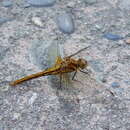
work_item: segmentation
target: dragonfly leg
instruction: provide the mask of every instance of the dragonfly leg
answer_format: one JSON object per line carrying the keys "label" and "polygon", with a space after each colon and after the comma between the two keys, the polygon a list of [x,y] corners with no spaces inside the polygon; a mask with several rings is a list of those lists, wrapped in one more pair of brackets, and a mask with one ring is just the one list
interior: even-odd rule
{"label": "dragonfly leg", "polygon": [[81,70],[79,71],[88,75],[89,73]]}
{"label": "dragonfly leg", "polygon": [[115,95],[111,90],[107,89],[105,90],[109,91],[109,92],[112,96],[116,96]]}
{"label": "dragonfly leg", "polygon": [[81,52],[88,48],[89,48],[89,46],[84,48],[83,48],[73,54],[69,56],[67,56],[67,58],[71,58],[71,57],[76,55]]}
{"label": "dragonfly leg", "polygon": [[73,76],[72,79],[73,81],[77,73],[77,71],[75,71]]}
{"label": "dragonfly leg", "polygon": [[73,76],[72,79],[74,81],[78,82],[83,85],[81,81],[74,79],[77,73],[77,71],[75,71]]}

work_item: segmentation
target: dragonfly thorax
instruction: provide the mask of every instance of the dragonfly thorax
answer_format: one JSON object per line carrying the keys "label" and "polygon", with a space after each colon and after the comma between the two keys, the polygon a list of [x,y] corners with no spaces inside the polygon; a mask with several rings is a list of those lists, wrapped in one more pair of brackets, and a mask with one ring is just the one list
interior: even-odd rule
{"label": "dragonfly thorax", "polygon": [[87,61],[85,59],[79,58],[81,59],[78,59],[77,63],[78,61],[78,64],[79,68],[84,69],[87,65]]}

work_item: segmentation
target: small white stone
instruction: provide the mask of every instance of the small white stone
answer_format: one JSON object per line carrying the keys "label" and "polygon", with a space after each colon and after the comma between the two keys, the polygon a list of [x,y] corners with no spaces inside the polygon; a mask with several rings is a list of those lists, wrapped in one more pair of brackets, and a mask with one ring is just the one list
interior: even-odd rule
{"label": "small white stone", "polygon": [[43,27],[43,23],[40,17],[32,17],[32,22],[36,25],[40,27]]}
{"label": "small white stone", "polygon": [[72,7],[71,8],[75,6],[75,2],[73,1],[69,1],[67,4],[68,7]]}
{"label": "small white stone", "polygon": [[19,113],[14,113],[13,116],[12,120],[18,120],[20,118],[21,114]]}
{"label": "small white stone", "polygon": [[28,105],[32,105],[36,99],[37,97],[37,93],[33,93],[31,97],[32,98],[30,98],[28,103],[30,104]]}
{"label": "small white stone", "polygon": [[128,44],[130,44],[130,38],[129,38],[124,41]]}
{"label": "small white stone", "polygon": [[0,91],[4,92],[8,91],[8,90],[10,86],[8,85],[4,85],[6,86],[0,86]]}
{"label": "small white stone", "polygon": [[1,115],[0,117],[0,121],[1,121],[3,117]]}

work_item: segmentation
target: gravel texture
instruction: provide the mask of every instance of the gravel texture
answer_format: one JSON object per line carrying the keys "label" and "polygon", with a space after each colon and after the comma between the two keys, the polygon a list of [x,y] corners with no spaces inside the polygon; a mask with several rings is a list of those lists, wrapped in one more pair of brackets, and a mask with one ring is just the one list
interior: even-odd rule
{"label": "gravel texture", "polygon": [[[0,2],[0,130],[130,130],[130,46],[129,42],[130,36],[130,0],[95,0],[91,1],[87,0],[37,0],[41,1],[41,5],[35,0],[14,0],[3,4],[4,0]],[[55,60],[57,52],[66,56],[71,54],[86,46],[90,46],[86,50],[78,54],[75,58],[82,57],[88,61],[88,68],[83,71],[88,71],[88,75],[79,72],[76,77],[76,81],[65,82],[62,83],[63,87],[59,90],[59,78],[55,76],[50,76],[38,78],[13,87],[9,86],[9,82],[27,75],[41,71],[52,65]],[[66,32],[60,29],[61,23],[57,23],[57,17],[65,13],[71,14],[73,22],[74,30],[66,34]],[[70,26],[63,22],[62,27],[65,31]],[[45,7],[44,2],[52,2],[50,6]],[[58,43],[59,47],[58,52],[56,48]],[[67,24],[72,24],[70,19]],[[115,36],[119,40],[115,40]]]}

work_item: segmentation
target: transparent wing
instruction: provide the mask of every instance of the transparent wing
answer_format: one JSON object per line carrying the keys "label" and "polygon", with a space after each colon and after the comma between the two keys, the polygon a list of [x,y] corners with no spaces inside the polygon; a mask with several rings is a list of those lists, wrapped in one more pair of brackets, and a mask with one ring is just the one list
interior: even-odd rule
{"label": "transparent wing", "polygon": [[[54,41],[52,46],[51,44],[48,48],[48,55],[47,53],[48,57],[48,66],[51,67],[56,65],[60,63],[61,61],[62,63],[62,59],[64,56],[64,52],[63,45],[58,43],[58,41]],[[60,80],[60,76],[50,76],[50,79],[52,83],[52,86],[60,87],[61,86],[64,90],[64,88],[68,88],[72,86],[70,78],[70,74],[64,73],[66,74],[62,74],[61,77],[61,82]]]}
{"label": "transparent wing", "polygon": [[62,56],[60,54],[60,49],[58,44],[55,40],[54,43],[50,44],[48,47],[48,53],[47,51],[48,59],[48,63],[51,68],[55,63],[58,56]]}

